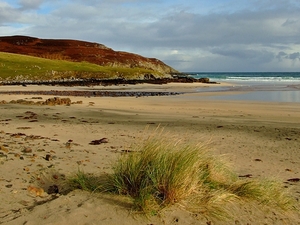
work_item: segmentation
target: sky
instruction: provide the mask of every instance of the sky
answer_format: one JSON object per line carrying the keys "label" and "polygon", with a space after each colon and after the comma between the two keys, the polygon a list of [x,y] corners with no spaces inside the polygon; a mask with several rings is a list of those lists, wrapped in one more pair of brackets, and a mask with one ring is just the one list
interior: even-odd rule
{"label": "sky", "polygon": [[183,72],[300,72],[300,0],[294,0],[0,0],[0,36],[21,35],[52,39],[73,39],[100,43],[117,51],[125,51],[159,59],[176,69]]}

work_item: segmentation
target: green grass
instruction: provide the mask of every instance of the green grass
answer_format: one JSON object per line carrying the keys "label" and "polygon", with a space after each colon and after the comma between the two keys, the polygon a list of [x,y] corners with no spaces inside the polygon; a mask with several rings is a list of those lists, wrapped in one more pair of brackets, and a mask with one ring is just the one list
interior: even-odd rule
{"label": "green grass", "polygon": [[[281,183],[269,180],[259,180],[251,178],[239,178],[237,174],[218,157],[212,155],[206,145],[200,145],[185,143],[179,141],[175,139],[169,139],[162,137],[154,136],[133,147],[134,152],[121,156],[113,166],[113,172],[105,175],[98,179],[98,184],[92,186],[91,191],[97,190],[122,195],[130,196],[133,200],[133,208],[146,213],[157,213],[162,209],[175,204],[195,213],[199,213],[219,218],[227,218],[231,213],[235,203],[252,201],[282,210],[291,210],[295,208],[294,200]],[[95,182],[95,178],[90,179],[82,178],[82,172],[80,172],[76,179],[81,181],[76,182],[79,188],[87,190],[90,185],[85,183]]]}
{"label": "green grass", "polygon": [[149,73],[159,76],[163,75],[149,69],[139,68],[132,68],[116,67],[102,66],[86,62],[73,62],[62,60],[47,59],[43,58],[0,52],[0,80],[43,80],[56,79],[67,78],[99,78],[103,79],[114,78],[120,78],[133,79],[138,77],[141,75]]}
{"label": "green grass", "polygon": [[97,191],[101,184],[101,178],[98,177],[93,174],[84,173],[84,172],[80,170],[79,169],[75,175],[70,178],[68,182],[71,189],[81,189],[86,191],[90,191],[92,192]]}

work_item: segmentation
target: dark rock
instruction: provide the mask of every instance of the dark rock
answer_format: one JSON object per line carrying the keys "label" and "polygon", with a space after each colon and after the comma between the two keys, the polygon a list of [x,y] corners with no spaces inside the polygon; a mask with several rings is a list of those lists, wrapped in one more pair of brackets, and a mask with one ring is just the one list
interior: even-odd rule
{"label": "dark rock", "polygon": [[45,159],[45,160],[50,161],[52,158],[50,154],[46,154]]}
{"label": "dark rock", "polygon": [[103,139],[95,140],[92,141],[88,144],[93,145],[99,145],[103,143],[108,143],[108,139],[106,138],[101,138]]}
{"label": "dark rock", "polygon": [[32,99],[44,99],[41,97],[32,97]]}
{"label": "dark rock", "polygon": [[22,133],[16,133],[9,135],[12,137],[18,138],[22,136],[26,136],[26,134]]}
{"label": "dark rock", "polygon": [[240,175],[238,176],[242,178],[243,177],[248,178],[252,178],[253,175],[251,174],[248,174],[244,175]]}
{"label": "dark rock", "polygon": [[292,179],[288,179],[287,181],[292,182],[299,182],[300,180],[300,178],[290,178]]}
{"label": "dark rock", "polygon": [[59,187],[56,185],[51,185],[53,186],[49,186],[47,193],[50,194],[58,194],[59,192]]}
{"label": "dark rock", "polygon": [[199,82],[204,83],[209,83],[210,82],[209,78],[201,78],[200,77]]}

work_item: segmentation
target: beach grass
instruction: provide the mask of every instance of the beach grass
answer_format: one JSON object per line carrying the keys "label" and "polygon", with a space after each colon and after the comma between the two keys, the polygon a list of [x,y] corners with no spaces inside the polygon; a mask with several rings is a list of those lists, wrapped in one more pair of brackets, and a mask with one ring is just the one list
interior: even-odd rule
{"label": "beach grass", "polygon": [[68,185],[70,190],[79,189],[81,189],[87,191],[94,192],[100,187],[101,183],[101,177],[96,176],[93,174],[86,173],[79,169],[77,169],[79,170],[68,179]]}
{"label": "beach grass", "polygon": [[117,66],[102,66],[86,62],[74,62],[58,59],[49,59],[36,57],[10,53],[0,52],[0,70],[1,68],[0,80],[15,80],[52,80],[59,79],[82,78],[80,79],[88,78],[109,79],[118,78],[133,79],[145,74],[154,74],[158,76],[163,76],[152,70],[138,67],[132,68]]}
{"label": "beach grass", "polygon": [[295,209],[294,200],[287,190],[283,188],[282,183],[271,180],[260,180],[252,178],[240,178],[221,157],[213,156],[208,144],[189,144],[178,139],[166,138],[159,134],[150,137],[138,144],[133,146],[133,151],[122,156],[113,164],[113,172],[105,175],[98,179],[99,183],[95,186],[88,184],[96,178],[89,178],[80,171],[75,179],[78,187],[85,190],[95,191],[96,188],[99,191],[129,196],[133,199],[133,209],[149,214],[158,213],[163,209],[172,205],[177,205],[191,212],[204,214],[208,216],[215,217],[220,219],[229,218],[234,210],[231,209],[238,203],[253,201],[259,204],[277,208],[280,210],[291,210]]}

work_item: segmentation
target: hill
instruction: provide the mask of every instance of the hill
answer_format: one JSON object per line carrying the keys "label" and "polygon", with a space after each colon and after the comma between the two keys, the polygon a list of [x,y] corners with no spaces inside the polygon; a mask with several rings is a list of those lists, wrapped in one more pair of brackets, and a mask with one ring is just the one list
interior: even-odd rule
{"label": "hill", "polygon": [[1,70],[0,77],[0,81],[16,82],[27,81],[61,81],[74,80],[72,81],[81,80],[100,79],[104,80],[109,79],[137,79],[140,75],[146,76],[146,74],[153,74],[159,75],[161,74],[149,69],[103,66],[99,66],[99,65],[86,62],[74,62],[63,60],[46,59],[37,57],[17,54],[2,52],[0,52],[0,66]]}
{"label": "hill", "polygon": [[[19,57],[10,55],[11,56],[1,54],[2,70],[11,73],[8,67],[4,68],[4,61],[9,64],[13,62],[15,65],[13,69],[17,72],[16,68],[22,66],[25,61],[34,63],[31,65],[33,66],[40,62],[43,66],[44,71],[35,72],[37,78],[38,74],[45,76],[53,73],[62,77],[84,77],[89,76],[93,78],[102,78],[106,76],[110,77],[114,76],[118,78],[142,78],[146,75],[152,75],[155,77],[166,77],[171,74],[179,72],[157,59],[153,58],[148,58],[135,54],[126,52],[116,51],[101,44],[75,40],[53,39],[41,39],[33,37],[23,36],[5,36],[0,38],[0,52],[12,53],[21,55],[34,56],[30,58]],[[21,76],[32,74],[32,68],[29,72],[24,69],[15,75]],[[43,58],[44,61],[39,60],[33,57]],[[8,62],[10,57],[12,61]],[[7,73],[5,76],[8,77]]]}

